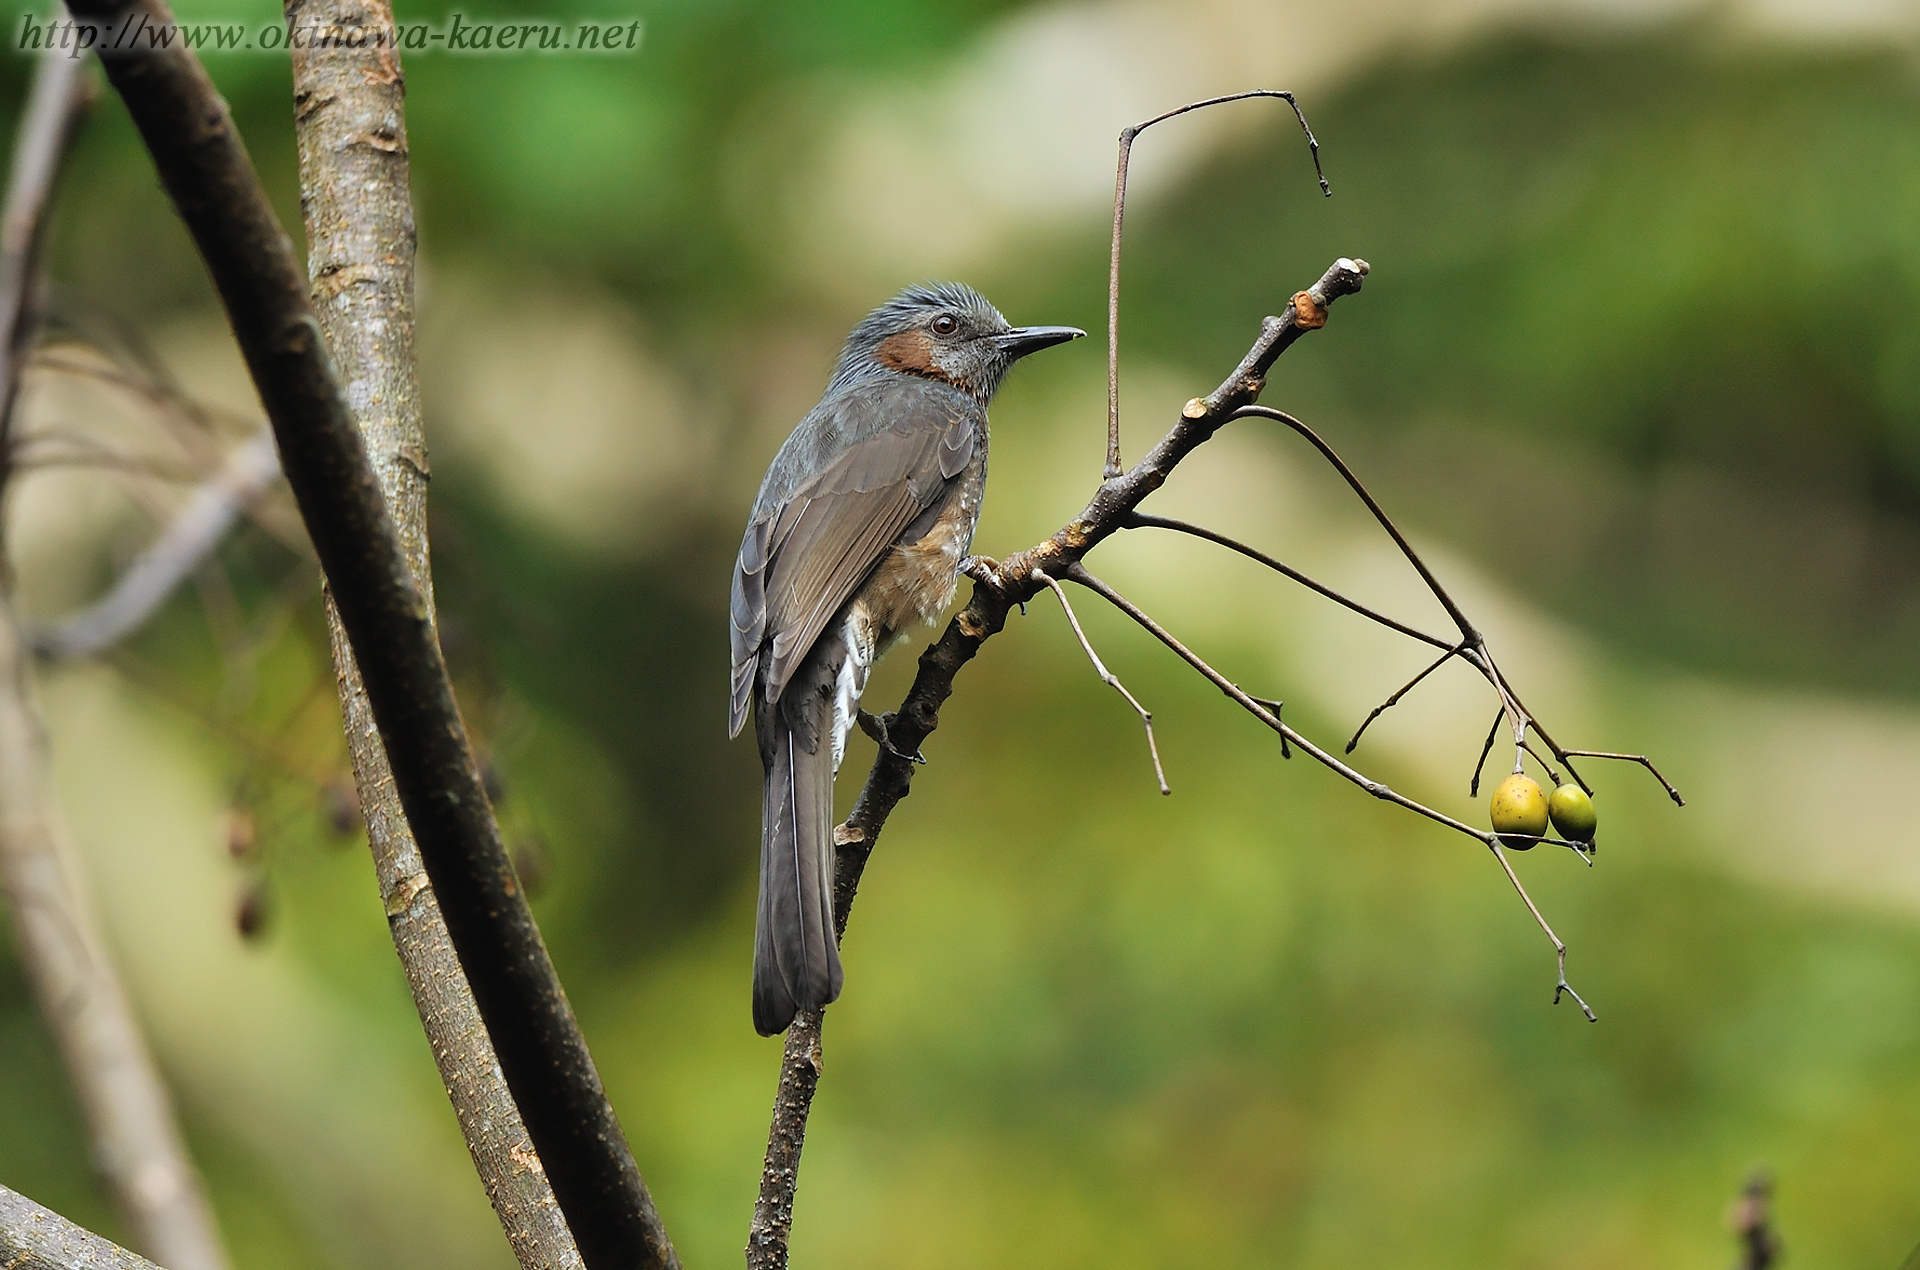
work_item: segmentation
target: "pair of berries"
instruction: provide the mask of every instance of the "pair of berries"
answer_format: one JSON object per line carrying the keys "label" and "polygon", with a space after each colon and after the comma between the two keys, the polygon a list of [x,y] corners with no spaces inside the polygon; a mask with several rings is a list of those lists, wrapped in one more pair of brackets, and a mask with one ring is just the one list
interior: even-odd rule
{"label": "pair of berries", "polygon": [[1560,784],[1549,797],[1539,784],[1523,774],[1515,773],[1501,782],[1492,795],[1491,814],[1493,827],[1507,847],[1517,850],[1528,850],[1547,833],[1549,821],[1562,837],[1572,842],[1592,843],[1597,829],[1597,815],[1588,794],[1575,783]]}

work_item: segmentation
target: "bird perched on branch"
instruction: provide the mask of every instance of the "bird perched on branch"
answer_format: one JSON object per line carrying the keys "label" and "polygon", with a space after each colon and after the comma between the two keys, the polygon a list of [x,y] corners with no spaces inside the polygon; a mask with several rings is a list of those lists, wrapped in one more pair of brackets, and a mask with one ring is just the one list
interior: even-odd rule
{"label": "bird perched on branch", "polygon": [[843,982],[833,918],[833,784],[873,661],[909,626],[932,620],[950,603],[977,524],[987,470],[988,405],[1012,364],[1029,353],[1085,335],[1067,326],[1013,328],[976,290],[958,284],[928,284],[905,289],[853,327],[821,402],[795,428],[767,470],[752,510],[731,583],[731,735],[739,734],[751,706],[764,768],[763,827],[753,989],[753,1020],[761,1036],[783,1031],[798,1012],[836,1000]]}

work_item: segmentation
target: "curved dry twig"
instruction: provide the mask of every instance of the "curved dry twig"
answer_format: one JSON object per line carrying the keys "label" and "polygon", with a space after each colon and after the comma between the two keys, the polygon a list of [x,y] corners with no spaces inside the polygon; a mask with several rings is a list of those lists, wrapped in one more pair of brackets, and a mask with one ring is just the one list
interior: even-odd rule
{"label": "curved dry twig", "polygon": [[1291,91],[1261,89],[1220,96],[1190,103],[1126,128],[1120,132],[1111,240],[1108,303],[1108,362],[1109,418],[1108,451],[1103,477],[1110,480],[1122,473],[1119,431],[1118,361],[1117,345],[1121,255],[1131,149],[1139,135],[1154,125],[1197,110],[1254,98],[1272,98],[1284,100],[1295,114],[1308,144],[1315,172],[1324,196],[1332,192],[1321,168],[1318,143]]}
{"label": "curved dry twig", "polygon": [[1211,529],[1173,518],[1135,511],[1126,520],[1122,528],[1158,528],[1189,535],[1225,547],[1261,564],[1356,613],[1405,636],[1443,650],[1457,650],[1457,646],[1368,607],[1260,550]]}
{"label": "curved dry twig", "polygon": [[1051,590],[1060,603],[1072,629],[1100,679],[1119,693],[1137,713],[1143,725],[1160,793],[1169,796],[1171,791],[1165,778],[1154,732],[1151,714],[1114,674],[1110,672],[1092,646],[1063,590],[1057,581],[1041,571],[1036,570],[1033,576]]}
{"label": "curved dry twig", "polygon": [[1352,754],[1368,727],[1382,714],[1396,704],[1409,692],[1421,682],[1464,649],[1464,643],[1449,648],[1437,659],[1423,669],[1371,711],[1347,743],[1344,752]]}
{"label": "curved dry twig", "polygon": [[1686,802],[1679,792],[1659,771],[1646,755],[1580,750],[1568,750],[1567,754],[1576,756],[1632,762],[1643,765],[1660,784],[1677,806],[1684,807]]}

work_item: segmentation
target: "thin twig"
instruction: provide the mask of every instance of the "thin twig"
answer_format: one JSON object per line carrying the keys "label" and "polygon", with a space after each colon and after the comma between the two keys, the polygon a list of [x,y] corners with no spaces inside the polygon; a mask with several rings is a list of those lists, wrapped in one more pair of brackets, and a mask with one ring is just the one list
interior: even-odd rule
{"label": "thin twig", "polygon": [[1396,544],[1458,627],[1462,642],[1476,648],[1483,642],[1478,631],[1371,492],[1339,455],[1310,427],[1286,412],[1271,407],[1249,403],[1235,412],[1234,418],[1264,418],[1282,423],[1307,439],[1340,474]]}
{"label": "thin twig", "polygon": [[[0,585],[0,869],[32,990],[77,1096],[95,1165],[137,1244],[176,1270],[225,1270],[226,1257],[172,1107],[104,938],[59,806],[50,796],[45,732],[34,697],[31,667],[5,588]],[[4,213],[0,213],[0,453],[9,449],[21,370],[38,338],[42,248],[52,192],[72,139],[94,98],[85,63],[51,48],[39,60],[18,130]],[[33,1264],[33,1247],[7,1244],[22,1232],[0,1235],[6,1265]],[[0,1191],[0,1223],[29,1216],[20,1197]],[[59,1250],[86,1246],[61,1235]],[[0,486],[11,473],[0,457]]]}
{"label": "thin twig", "polygon": [[1589,1022],[1597,1022],[1597,1017],[1578,992],[1571,987],[1565,976],[1566,946],[1557,936],[1532,900],[1505,855],[1497,838],[1489,843],[1494,855],[1510,882],[1556,950],[1558,979],[1552,1003],[1558,1005],[1563,993],[1574,999]]}
{"label": "thin twig", "polygon": [[1284,90],[1253,90],[1193,102],[1121,130],[1119,141],[1111,241],[1108,304],[1108,361],[1109,417],[1108,448],[1103,480],[1121,475],[1122,467],[1119,427],[1118,318],[1122,240],[1131,149],[1137,137],[1151,126],[1193,111],[1247,99],[1264,97],[1284,100],[1293,111],[1306,138],[1317,177],[1324,196],[1332,193],[1320,165],[1318,144],[1292,93]]}
{"label": "thin twig", "polygon": [[1458,654],[1480,670],[1502,700],[1515,727],[1516,743],[1530,726],[1567,767],[1570,775],[1589,795],[1593,792],[1568,758],[1568,754],[1536,720],[1503,678],[1484,638],[1367,487],[1337,453],[1311,427],[1284,411],[1249,402],[1236,411],[1234,417],[1259,417],[1283,423],[1309,441],[1338,472],[1368,508],[1455,623],[1465,648]]}
{"label": "thin twig", "polygon": [[1460,646],[1396,620],[1352,599],[1264,552],[1208,528],[1172,518],[1134,511],[1126,520],[1122,528],[1158,528],[1190,535],[1223,546],[1263,565],[1366,618],[1408,637],[1440,649],[1458,651]]}
{"label": "thin twig", "polygon": [[1426,667],[1379,705],[1372,710],[1345,746],[1345,752],[1351,754],[1357,746],[1364,733],[1374,720],[1397,703],[1409,692],[1427,677],[1462,651],[1464,643],[1447,649],[1441,656]]}
{"label": "thin twig", "polygon": [[1498,735],[1501,723],[1507,716],[1506,708],[1503,703],[1496,713],[1470,781],[1469,797],[1477,797],[1484,766]]}
{"label": "thin twig", "polygon": [[1102,596],[1141,626],[1250,713],[1324,765],[1378,799],[1386,800],[1476,839],[1494,850],[1517,890],[1556,949],[1559,961],[1560,989],[1573,995],[1591,1021],[1593,1014],[1565,981],[1564,966],[1566,949],[1542,917],[1499,851],[1499,836],[1463,823],[1404,795],[1350,767],[1275,717],[1161,626],[1154,619],[1076,562],[1067,572],[1067,577]]}
{"label": "thin twig", "polygon": [[1658,770],[1646,755],[1580,750],[1569,750],[1564,753],[1574,756],[1626,761],[1643,765],[1661,785],[1676,805],[1683,807],[1687,804],[1679,792]]}
{"label": "thin twig", "polygon": [[[282,463],[358,663],[406,815],[508,1084],[585,1261],[592,1270],[673,1265],[673,1254],[514,873],[458,710],[425,597],[416,584],[308,299],[308,285],[219,95],[194,52],[177,42],[165,50],[100,49],[103,64],[156,164],[159,176],[208,266],[279,444]],[[174,17],[163,0],[74,0],[75,17],[121,29],[174,30]]]}
{"label": "thin twig", "polygon": [[1116,690],[1135,710],[1143,725],[1160,792],[1163,796],[1172,793],[1165,779],[1152,724],[1152,716],[1116,676],[1109,671],[1091,644],[1062,588],[1058,582],[1043,572],[1036,570],[1033,576],[1051,590],[1060,603],[1073,631],[1101,680]]}
{"label": "thin twig", "polygon": [[1520,746],[1539,763],[1545,773],[1556,787],[1562,783],[1562,779],[1550,761],[1545,758],[1529,743],[1523,738]]}
{"label": "thin twig", "polygon": [[[434,600],[429,558],[425,427],[413,352],[415,247],[402,79],[389,0],[287,0],[285,15],[289,30],[355,30],[376,35],[357,47],[317,47],[290,40],[300,177],[312,302],[342,380],[365,387],[356,400],[356,420],[407,562],[431,620]],[[338,609],[329,600],[327,618],[338,692],[362,816],[393,943],[474,1166],[517,1259],[526,1270],[569,1270],[583,1263],[546,1171],[528,1164],[536,1150],[506,1081],[392,779],[392,769]]]}

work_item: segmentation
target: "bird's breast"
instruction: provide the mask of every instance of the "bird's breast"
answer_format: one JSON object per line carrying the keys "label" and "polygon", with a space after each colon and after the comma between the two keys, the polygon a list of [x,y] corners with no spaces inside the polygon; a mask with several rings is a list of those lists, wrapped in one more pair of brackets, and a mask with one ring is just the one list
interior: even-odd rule
{"label": "bird's breast", "polygon": [[968,555],[980,512],[986,469],[984,445],[980,445],[964,473],[950,486],[931,525],[917,540],[897,542],[881,561],[858,599],[884,639],[916,624],[933,621],[951,603],[957,587],[959,563]]}

